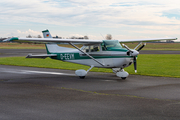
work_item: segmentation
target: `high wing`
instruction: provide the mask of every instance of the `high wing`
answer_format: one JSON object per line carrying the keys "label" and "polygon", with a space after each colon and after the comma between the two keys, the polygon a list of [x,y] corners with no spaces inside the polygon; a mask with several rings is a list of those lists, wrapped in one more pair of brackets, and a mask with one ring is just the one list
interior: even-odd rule
{"label": "high wing", "polygon": [[9,41],[22,41],[27,42],[25,41],[38,42],[55,43],[96,43],[94,44],[98,43],[102,43],[104,41],[102,40],[93,40],[85,39],[87,40],[83,39],[61,39],[47,38],[22,38],[14,37],[8,40]]}
{"label": "high wing", "polygon": [[176,40],[178,39],[174,37],[170,37],[168,38],[153,38],[139,39],[132,39],[120,40],[117,41],[121,42],[148,42],[155,41],[168,40]]}
{"label": "high wing", "polygon": [[[104,41],[102,40],[97,40],[81,39],[62,39],[46,38],[22,38],[14,37],[8,40],[5,41],[22,41],[27,42],[25,41],[39,42],[54,43],[83,43],[92,44],[101,43]],[[145,42],[155,41],[168,40],[177,40],[177,38],[173,37],[169,38],[156,38],[140,39],[134,39],[120,40],[117,41],[121,42]]]}
{"label": "high wing", "polygon": [[171,38],[154,38],[140,39],[132,39],[120,40],[117,41],[121,42],[148,42],[155,41],[168,40],[177,40],[177,38],[173,37],[169,37]]}

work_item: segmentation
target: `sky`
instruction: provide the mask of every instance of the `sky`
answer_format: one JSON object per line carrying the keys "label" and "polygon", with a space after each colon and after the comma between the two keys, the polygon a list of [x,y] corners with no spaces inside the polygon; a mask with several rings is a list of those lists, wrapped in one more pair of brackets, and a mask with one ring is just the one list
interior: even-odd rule
{"label": "sky", "polygon": [[114,39],[130,39],[155,38],[172,37],[176,37],[180,39],[180,0],[114,0],[17,0],[0,0],[0,37],[13,37],[11,36],[25,37],[29,35],[29,34],[33,36],[42,35],[41,30],[49,29],[50,33],[54,36],[69,37],[74,36],[79,37],[87,35],[91,39],[104,39],[107,34],[111,34]]}

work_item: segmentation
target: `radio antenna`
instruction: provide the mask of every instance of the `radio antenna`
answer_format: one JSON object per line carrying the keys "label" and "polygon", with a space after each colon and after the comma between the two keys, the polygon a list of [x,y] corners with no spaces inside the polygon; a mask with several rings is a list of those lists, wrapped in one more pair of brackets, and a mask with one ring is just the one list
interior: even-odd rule
{"label": "radio antenna", "polygon": [[100,33],[100,35],[101,35],[103,39],[105,39],[103,35]]}

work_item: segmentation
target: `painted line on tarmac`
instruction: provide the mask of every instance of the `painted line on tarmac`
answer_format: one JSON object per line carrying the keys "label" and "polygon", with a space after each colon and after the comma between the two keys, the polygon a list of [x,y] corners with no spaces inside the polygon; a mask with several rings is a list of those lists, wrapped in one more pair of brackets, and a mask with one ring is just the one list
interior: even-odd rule
{"label": "painted line on tarmac", "polygon": [[77,76],[74,74],[63,73],[55,72],[50,72],[40,71],[36,71],[24,70],[10,69],[1,69],[0,72],[12,73],[17,74],[45,74],[58,75],[64,75],[73,76]]}
{"label": "painted line on tarmac", "polygon": [[38,71],[31,71],[25,70],[21,70],[22,72],[27,73],[31,73],[42,74],[46,74],[59,75],[66,75],[75,76],[75,74],[71,74],[63,73],[56,72],[52,72]]}

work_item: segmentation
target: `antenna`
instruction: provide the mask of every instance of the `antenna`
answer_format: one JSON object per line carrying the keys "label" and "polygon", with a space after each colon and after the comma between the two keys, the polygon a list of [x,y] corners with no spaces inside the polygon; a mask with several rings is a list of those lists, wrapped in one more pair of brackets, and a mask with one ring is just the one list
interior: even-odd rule
{"label": "antenna", "polygon": [[100,33],[100,34],[103,38],[104,39],[105,39],[103,35]]}

